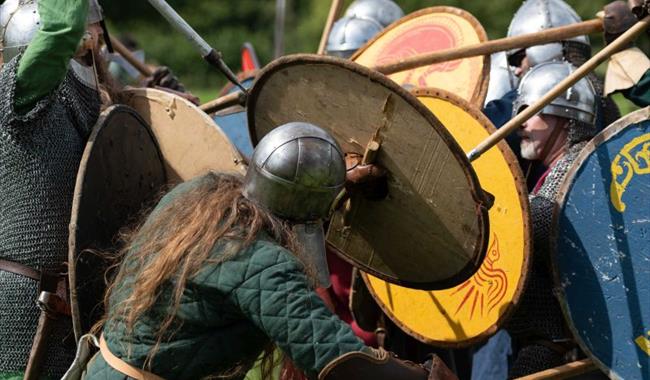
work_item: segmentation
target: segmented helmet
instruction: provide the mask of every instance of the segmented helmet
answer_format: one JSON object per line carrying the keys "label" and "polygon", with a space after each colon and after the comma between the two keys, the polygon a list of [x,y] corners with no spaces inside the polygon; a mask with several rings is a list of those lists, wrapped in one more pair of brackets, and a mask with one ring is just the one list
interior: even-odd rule
{"label": "segmented helmet", "polygon": [[348,58],[354,54],[354,52],[364,45],[369,40],[384,29],[378,22],[371,19],[348,17],[346,16],[336,21],[331,31],[326,48],[327,54],[344,58]]}
{"label": "segmented helmet", "polygon": [[244,182],[244,196],[259,204],[282,218],[297,222],[326,219],[333,201],[343,187],[346,173],[343,152],[337,143],[327,132],[312,124],[300,122],[292,122],[274,129],[261,140],[255,149]]}
{"label": "segmented helmet", "polygon": [[[548,29],[572,24],[582,22],[578,14],[566,3],[562,0],[526,0],[515,14],[510,24],[507,35],[509,37],[538,32]],[[562,42],[556,42],[547,44],[534,46],[525,49],[526,56],[531,67],[544,62],[563,59],[564,55],[564,48]],[[579,36],[566,40],[575,42],[590,47],[590,42],[588,36]],[[518,66],[518,64],[511,59],[523,49],[514,49],[507,52],[509,61],[513,65]]]}
{"label": "segmented helmet", "polygon": [[[533,104],[547,94],[550,90],[577,69],[568,62],[547,62],[536,66],[526,73],[519,84],[517,97],[513,105],[513,117],[524,108]],[[540,111],[540,113],[562,117],[593,126],[596,116],[596,93],[591,83],[584,77],[571,87],[563,94],[552,101]]]}
{"label": "segmented helmet", "polygon": [[403,10],[392,0],[355,0],[347,9],[345,15],[346,17],[371,19],[377,21],[382,27],[386,27],[404,16]]}

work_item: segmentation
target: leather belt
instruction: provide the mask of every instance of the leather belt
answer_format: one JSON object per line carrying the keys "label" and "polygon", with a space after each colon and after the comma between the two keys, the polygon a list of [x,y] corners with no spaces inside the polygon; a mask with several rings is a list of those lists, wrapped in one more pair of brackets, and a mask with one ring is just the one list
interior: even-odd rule
{"label": "leather belt", "polygon": [[0,270],[12,273],[38,281],[39,281],[41,276],[40,272],[32,268],[19,263],[14,262],[2,259],[0,259]]}
{"label": "leather belt", "polygon": [[60,316],[71,316],[71,309],[68,301],[67,280],[67,276],[59,273],[52,273],[45,271],[39,271],[22,264],[2,259],[0,259],[0,270],[32,279],[38,282],[39,293],[37,304],[41,311],[31,350],[25,371],[24,380],[35,380],[40,378],[42,365],[45,359],[48,338],[51,334],[52,324],[52,320],[56,319]]}
{"label": "leather belt", "polygon": [[99,346],[101,355],[107,364],[115,370],[120,373],[136,380],[164,380],[164,379],[152,373],[135,367],[127,363],[115,355],[110,351],[102,334],[100,338],[100,344]]}

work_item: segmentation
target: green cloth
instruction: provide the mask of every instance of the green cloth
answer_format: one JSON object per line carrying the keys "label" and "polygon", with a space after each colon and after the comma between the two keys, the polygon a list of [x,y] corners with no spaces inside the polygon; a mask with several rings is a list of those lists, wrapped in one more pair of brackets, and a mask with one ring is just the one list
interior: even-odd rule
{"label": "green cloth", "polygon": [[38,7],[42,26],[28,46],[21,58],[17,74],[14,109],[20,114],[27,114],[38,102],[56,89],[63,80],[68,69],[69,61],[74,55],[85,30],[88,10],[88,1],[72,0],[39,0]]}
{"label": "green cloth", "polygon": [[[23,380],[24,378],[24,373],[4,373],[0,372],[0,380]],[[54,380],[50,378],[41,376],[43,377],[39,378],[42,380]]]}
{"label": "green cloth", "polygon": [[645,107],[650,105],[650,69],[644,73],[644,74],[639,81],[632,87],[628,89],[620,91],[624,96],[635,104],[640,107]]}
{"label": "green cloth", "polygon": [[0,372],[0,380],[22,380],[24,377],[24,373],[4,373]]}
{"label": "green cloth", "polygon": [[[178,323],[169,330],[170,336],[162,345],[152,362],[151,371],[165,379],[197,379],[232,368],[238,363],[253,363],[271,340],[304,371],[313,379],[327,363],[347,352],[363,350],[364,345],[353,333],[350,327],[329,311],[323,302],[310,286],[302,266],[293,254],[272,241],[260,238],[232,258],[220,264],[206,263],[202,270],[188,282],[181,301],[181,306],[175,315]],[[110,350],[119,357],[137,367],[141,367],[154,344],[158,327],[167,311],[172,287],[167,285],[156,303],[135,325],[133,334],[126,335],[123,322],[110,318],[103,332]],[[89,367],[86,379],[124,379],[121,375],[109,367],[99,356]],[[160,208],[202,180],[198,179],[177,187],[161,201],[150,217],[155,217]],[[127,279],[116,288],[110,301],[113,306],[126,297],[130,291],[133,279]],[[216,242],[211,255],[216,259],[223,253],[224,242]],[[131,356],[126,355],[129,344],[131,348]],[[128,254],[123,265],[129,265]]]}

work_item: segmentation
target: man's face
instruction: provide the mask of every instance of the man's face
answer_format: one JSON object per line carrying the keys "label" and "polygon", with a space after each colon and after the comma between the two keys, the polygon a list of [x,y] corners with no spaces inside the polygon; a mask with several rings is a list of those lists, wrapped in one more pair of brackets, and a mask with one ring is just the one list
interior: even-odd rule
{"label": "man's face", "polygon": [[537,114],[522,125],[518,133],[521,138],[520,148],[522,158],[529,160],[544,160],[545,157],[542,157],[543,152],[550,150],[545,148],[548,143],[553,144],[556,142],[549,141],[552,133],[555,128],[562,128],[562,120],[557,116]]}
{"label": "man's face", "polygon": [[90,37],[89,43],[87,46],[91,49],[96,52],[100,50],[103,37],[103,30],[100,23],[93,23],[88,26],[87,30],[88,34],[86,35]]}
{"label": "man's face", "polygon": [[526,49],[519,51],[512,55],[508,57],[508,64],[514,69],[514,73],[517,77],[521,78],[530,68],[530,63],[528,58],[526,54]]}

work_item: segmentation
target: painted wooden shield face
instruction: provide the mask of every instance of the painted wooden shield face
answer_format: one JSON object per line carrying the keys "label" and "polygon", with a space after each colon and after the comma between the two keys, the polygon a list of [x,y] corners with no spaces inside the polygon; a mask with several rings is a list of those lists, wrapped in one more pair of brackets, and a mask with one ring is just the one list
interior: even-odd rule
{"label": "painted wooden shield face", "polygon": [[[486,257],[478,271],[469,279],[458,286],[448,289],[433,291],[415,290],[387,283],[370,275],[363,275],[370,292],[384,311],[395,323],[412,336],[425,343],[440,346],[460,347],[472,344],[494,333],[502,323],[518,300],[522,290],[530,252],[530,223],[525,184],[515,156],[503,141],[472,164],[484,189],[495,197],[495,202],[489,212],[490,222],[490,235]],[[431,110],[465,150],[469,150],[496,130],[489,121],[478,111],[467,102],[445,91],[429,89],[413,91],[418,99]]]}
{"label": "painted wooden shield face", "polygon": [[308,122],[326,129],[338,142],[345,152],[363,153],[373,137],[381,142],[376,162],[388,170],[388,197],[379,201],[370,201],[359,194],[352,197],[350,207],[332,217],[327,239],[346,259],[362,269],[387,281],[425,289],[448,287],[462,283],[477,270],[485,254],[488,229],[484,195],[480,189],[475,174],[461,149],[436,118],[412,95],[384,76],[346,60],[312,55],[295,55],[281,58],[263,69],[253,88],[247,105],[249,125],[254,143],[275,127],[294,121]]}
{"label": "painted wooden shield face", "polygon": [[563,310],[575,337],[594,362],[613,379],[650,379],[650,120],[650,109],[645,108],[618,120],[595,137],[582,151],[567,175],[558,195],[558,205],[554,217],[554,233],[557,246],[554,261],[556,285]]}
{"label": "painted wooden shield face", "polygon": [[176,183],[185,181],[210,171],[224,172],[245,173],[245,165],[242,157],[224,133],[211,118],[192,103],[176,95],[155,89],[133,89],[124,92],[124,103],[134,108],[150,127],[163,157],[169,183]]}
{"label": "painted wooden shield face", "polygon": [[[356,52],[352,60],[362,65],[369,67],[385,64],[417,55],[479,43],[487,40],[487,35],[478,21],[469,13],[457,8],[445,6],[438,6],[424,9],[411,14],[394,23]],[[489,56],[479,56],[435,64],[392,74],[388,76],[397,83],[407,88],[424,88],[435,87],[454,93],[478,107],[482,106],[486,96],[489,79]]]}
{"label": "painted wooden shield face", "polygon": [[77,341],[102,315],[102,301],[105,290],[104,275],[108,265],[97,253],[114,248],[114,240],[119,230],[136,217],[146,203],[154,198],[166,182],[164,166],[153,136],[145,122],[132,109],[122,106],[113,106],[102,113],[89,139],[84,152],[77,177],[70,224],[69,267],[69,278],[73,328]]}

